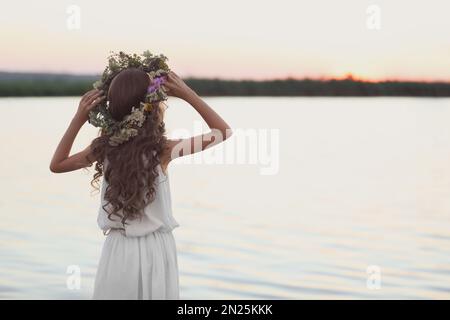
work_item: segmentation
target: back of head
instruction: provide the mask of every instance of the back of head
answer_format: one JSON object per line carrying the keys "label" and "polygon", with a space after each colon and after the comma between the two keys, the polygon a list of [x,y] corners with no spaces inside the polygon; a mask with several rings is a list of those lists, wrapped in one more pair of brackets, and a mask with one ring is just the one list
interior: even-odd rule
{"label": "back of head", "polygon": [[[117,146],[111,146],[108,142],[110,135],[101,132],[101,136],[95,139],[91,145],[92,154],[97,161],[95,165],[96,172],[91,183],[94,188],[99,189],[95,184],[103,174],[108,182],[109,186],[105,193],[105,198],[110,206],[111,210],[104,208],[109,214],[110,220],[114,216],[119,217],[124,224],[127,219],[133,219],[141,215],[143,207],[153,200],[155,195],[155,182],[159,173],[157,167],[160,163],[161,155],[167,144],[167,140],[165,136],[165,126],[163,120],[163,110],[159,108],[152,108],[151,112],[146,112],[146,120],[138,130],[138,134],[129,140]],[[140,102],[144,102],[150,80],[146,72],[133,68],[121,70],[112,80],[107,95],[109,112],[116,121],[122,121],[125,116],[130,114],[133,107],[139,107]],[[105,170],[103,165],[106,158],[108,159],[108,165]],[[122,209],[122,213],[117,212]]]}
{"label": "back of head", "polygon": [[144,100],[149,84],[149,77],[144,71],[134,68],[130,68],[122,71],[115,76],[112,81],[109,88],[108,94],[109,110],[113,118],[117,121],[121,121],[125,115],[130,114],[132,106],[139,106],[139,103]]}

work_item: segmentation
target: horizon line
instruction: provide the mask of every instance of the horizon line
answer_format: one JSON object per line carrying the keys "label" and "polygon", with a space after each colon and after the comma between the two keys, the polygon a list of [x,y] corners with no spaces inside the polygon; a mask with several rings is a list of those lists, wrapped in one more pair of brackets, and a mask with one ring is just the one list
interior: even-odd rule
{"label": "horizon line", "polygon": [[[306,80],[317,81],[341,81],[348,80],[356,82],[374,83],[393,82],[429,83],[450,83],[450,79],[445,80],[441,79],[413,78],[408,79],[399,77],[395,78],[370,78],[358,76],[350,72],[349,72],[344,75],[338,76],[322,76],[314,77],[305,75],[301,77],[299,76],[287,75],[283,77],[247,78],[249,77],[235,78],[221,78],[217,76],[196,76],[194,75],[182,76],[182,78],[187,79],[212,80],[233,81],[252,81],[256,82],[275,81],[284,81],[289,80],[302,81]],[[0,69],[0,73],[17,74],[21,74],[40,75],[38,74],[53,75],[81,76],[96,77],[101,76],[103,72],[97,73],[80,73],[68,71],[38,71],[8,70]]]}

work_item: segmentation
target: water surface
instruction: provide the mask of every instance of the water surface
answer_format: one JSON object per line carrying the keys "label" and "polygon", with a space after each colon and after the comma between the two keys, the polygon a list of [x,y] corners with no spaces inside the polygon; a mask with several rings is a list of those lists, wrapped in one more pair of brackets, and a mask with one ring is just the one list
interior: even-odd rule
{"label": "water surface", "polygon": [[[278,128],[279,144],[272,159],[278,159],[278,172],[272,175],[261,175],[262,163],[242,164],[227,162],[220,164],[172,163],[169,168],[173,198],[174,215],[181,226],[173,231],[177,242],[180,274],[181,299],[238,299],[309,299],[450,298],[450,135],[448,123],[450,116],[450,99],[375,98],[207,98],[207,102],[221,114],[233,128],[249,128],[260,134]],[[2,150],[0,173],[0,299],[90,299],[94,278],[104,236],[95,224],[100,195],[89,186],[94,170],[54,174],[47,168],[55,149],[77,107],[77,98],[0,98]],[[182,128],[194,134],[199,115],[185,103],[176,99],[169,101],[166,125],[169,135],[178,135]],[[97,130],[86,123],[74,144],[73,152],[82,150],[97,134]],[[81,290],[70,290],[67,286],[67,267],[77,265],[81,272]],[[227,155],[248,132],[239,131],[224,144],[206,151],[210,156],[228,147]],[[375,289],[367,285],[370,267],[380,270],[380,288]],[[256,143],[257,148],[267,147],[260,138]],[[247,143],[248,150],[255,147],[255,140]]]}

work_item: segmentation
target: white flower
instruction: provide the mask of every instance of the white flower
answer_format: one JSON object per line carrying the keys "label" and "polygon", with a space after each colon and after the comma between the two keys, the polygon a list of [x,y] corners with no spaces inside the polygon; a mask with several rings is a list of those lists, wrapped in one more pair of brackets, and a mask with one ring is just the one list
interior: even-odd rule
{"label": "white flower", "polygon": [[99,81],[94,82],[93,86],[96,90],[97,89],[102,85],[102,81],[101,80],[97,80]]}

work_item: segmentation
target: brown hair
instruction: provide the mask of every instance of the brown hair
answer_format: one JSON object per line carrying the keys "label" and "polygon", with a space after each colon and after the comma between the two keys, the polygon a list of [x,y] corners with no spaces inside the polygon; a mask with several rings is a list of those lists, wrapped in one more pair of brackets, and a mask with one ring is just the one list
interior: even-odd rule
{"label": "brown hair", "polygon": [[[102,207],[108,212],[108,217],[111,221],[113,215],[120,217],[123,225],[127,219],[133,219],[142,215],[142,209],[149,203],[154,200],[155,192],[155,183],[159,173],[157,167],[160,163],[162,154],[167,145],[167,139],[165,135],[165,125],[163,121],[163,111],[158,107],[153,107],[151,111],[146,113],[146,119],[143,124],[138,130],[138,135],[123,143],[118,146],[110,146],[108,140],[110,136],[100,131],[100,136],[93,140],[91,144],[92,157],[97,161],[95,165],[96,172],[91,182],[92,186],[98,190],[98,186],[94,185],[103,174],[105,158],[109,162],[103,175],[109,185],[105,192],[105,199],[108,203]],[[133,106],[139,107],[139,103],[144,101],[146,91],[150,81],[148,76],[144,71],[133,68],[129,68],[122,71],[114,77],[107,93],[110,113],[115,120],[121,121],[125,115],[130,114]],[[111,211],[107,211],[106,205],[112,207]]]}

